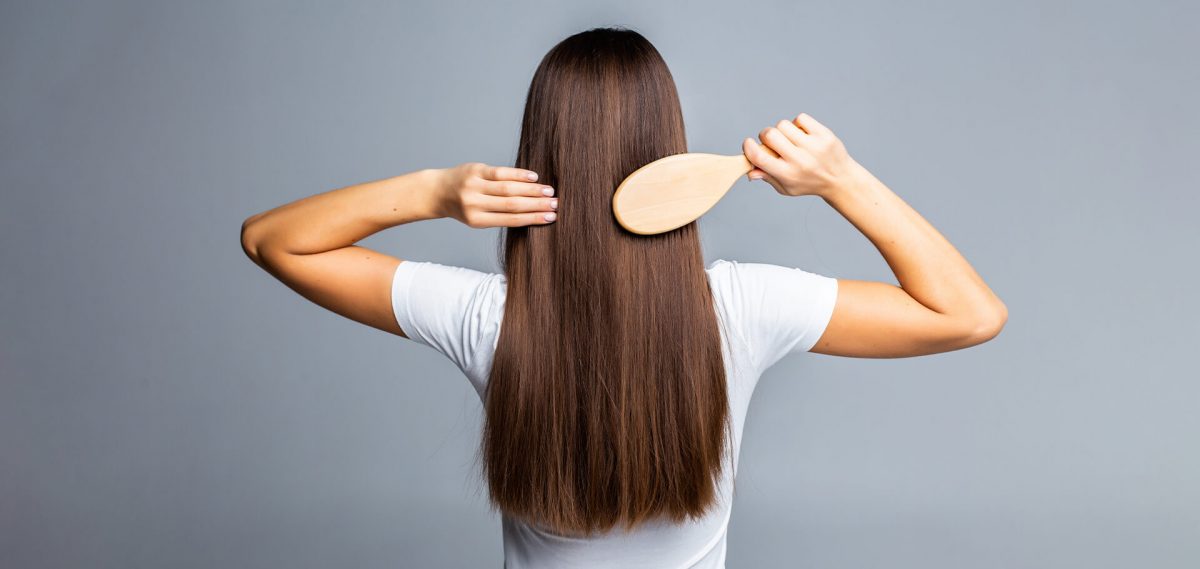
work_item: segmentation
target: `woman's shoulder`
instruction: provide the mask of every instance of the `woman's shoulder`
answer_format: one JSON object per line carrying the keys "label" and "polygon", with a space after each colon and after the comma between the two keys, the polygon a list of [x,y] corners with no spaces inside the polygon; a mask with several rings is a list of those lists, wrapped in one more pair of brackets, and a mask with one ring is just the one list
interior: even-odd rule
{"label": "woman's shoulder", "polygon": [[722,267],[731,263],[732,262],[728,260],[723,258],[717,258],[707,264],[706,269],[710,271]]}
{"label": "woman's shoulder", "polygon": [[761,281],[765,280],[776,281],[783,279],[795,278],[798,274],[804,276],[825,276],[820,273],[814,273],[801,267],[760,261],[750,261],[719,258],[709,263],[705,270],[711,274],[718,273],[728,274],[734,281]]}

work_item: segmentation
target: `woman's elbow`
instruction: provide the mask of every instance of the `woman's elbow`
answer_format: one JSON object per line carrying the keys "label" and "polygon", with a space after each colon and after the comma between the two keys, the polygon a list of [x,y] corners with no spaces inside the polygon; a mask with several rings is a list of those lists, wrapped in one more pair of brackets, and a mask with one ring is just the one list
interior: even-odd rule
{"label": "woman's elbow", "polygon": [[973,325],[969,333],[969,341],[974,345],[986,342],[996,337],[1001,332],[1007,321],[1008,312],[1005,304],[997,300],[995,305],[983,311],[973,319]]}
{"label": "woman's elbow", "polygon": [[242,248],[245,254],[256,264],[260,264],[258,249],[258,239],[256,233],[253,229],[253,222],[258,216],[257,214],[246,219],[241,226],[240,237]]}

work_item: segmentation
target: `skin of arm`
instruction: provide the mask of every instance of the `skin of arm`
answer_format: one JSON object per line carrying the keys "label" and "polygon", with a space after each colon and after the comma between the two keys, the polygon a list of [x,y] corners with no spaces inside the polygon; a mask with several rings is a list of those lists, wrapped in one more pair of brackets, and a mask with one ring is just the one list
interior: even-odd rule
{"label": "skin of arm", "polygon": [[[743,145],[746,156],[755,166],[748,176],[766,180],[784,196],[819,195],[872,241],[898,278],[900,284],[840,279],[838,297],[830,322],[811,352],[856,357],[905,357],[950,351],[979,344],[996,336],[1007,321],[1007,309],[957,251],[929,223],[847,154],[840,140],[812,117],[805,114],[762,131],[759,136],[774,155],[748,139]],[[241,244],[246,255],[267,272],[310,301],[353,320],[405,337],[395,320],[390,297],[391,278],[401,259],[354,244],[385,228],[420,220],[452,217],[473,228],[544,224],[558,205],[552,188],[536,183],[536,172],[473,162],[446,169],[429,169],[316,194],[248,217],[241,226]]]}
{"label": "skin of arm", "polygon": [[558,207],[551,187],[536,183],[536,172],[473,162],[446,169],[427,169],[316,194],[248,217],[241,226],[241,242],[244,253],[257,265],[307,299],[347,318],[407,338],[397,323],[391,306],[391,285],[394,272],[403,260],[354,244],[383,229],[415,221],[451,217],[473,228],[545,224],[554,221],[544,217]]}
{"label": "skin of arm", "polygon": [[742,147],[755,168],[748,175],[753,179],[764,179],[785,196],[817,195],[849,221],[875,245],[895,275],[901,286],[880,282],[838,279],[838,298],[828,327],[811,352],[832,355],[879,358],[909,357],[956,350],[983,343],[997,336],[1007,321],[1007,307],[943,235],[868,170],[849,157],[843,144],[829,129],[804,112],[791,121],[783,121],[759,133],[763,143],[780,156],[775,157],[747,138]]}

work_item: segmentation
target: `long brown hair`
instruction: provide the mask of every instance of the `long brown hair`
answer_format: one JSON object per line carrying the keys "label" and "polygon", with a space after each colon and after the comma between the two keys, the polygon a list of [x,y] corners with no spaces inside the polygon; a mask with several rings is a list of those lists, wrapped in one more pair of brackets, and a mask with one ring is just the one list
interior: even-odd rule
{"label": "long brown hair", "polygon": [[663,234],[644,236],[625,231],[610,210],[615,188],[626,175],[650,161],[687,150],[682,113],[673,78],[657,49],[638,32],[621,28],[596,28],[567,37],[547,53],[534,74],[527,96],[515,166],[539,172],[539,181],[553,186],[561,199],[555,223],[506,229],[501,236],[508,297],[484,400],[485,416],[480,450],[492,508],[566,536],[608,531],[621,522],[628,531],[647,519],[665,517],[675,522],[701,517],[715,504],[723,456],[732,441],[720,331],[695,222]]}

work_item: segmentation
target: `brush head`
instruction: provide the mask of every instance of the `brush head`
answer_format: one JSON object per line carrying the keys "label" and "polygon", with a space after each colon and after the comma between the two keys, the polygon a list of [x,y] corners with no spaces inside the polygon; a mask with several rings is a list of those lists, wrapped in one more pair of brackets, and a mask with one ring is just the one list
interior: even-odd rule
{"label": "brush head", "polygon": [[618,187],[613,197],[613,210],[619,225],[636,234],[649,235],[667,232],[692,222],[712,208],[728,191],[739,177],[749,172],[754,167],[742,154],[731,156],[701,153],[684,153],[665,157],[645,165],[628,175]]}

